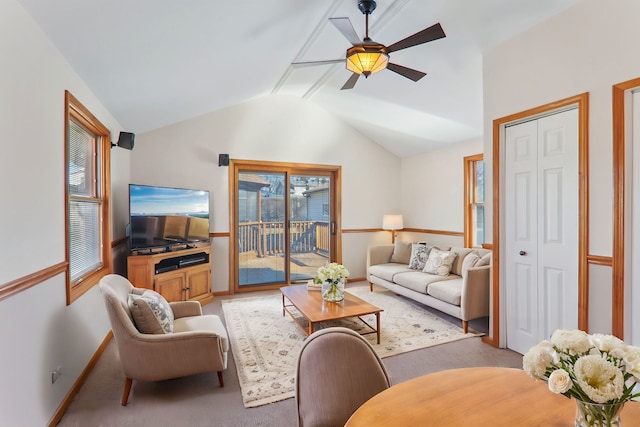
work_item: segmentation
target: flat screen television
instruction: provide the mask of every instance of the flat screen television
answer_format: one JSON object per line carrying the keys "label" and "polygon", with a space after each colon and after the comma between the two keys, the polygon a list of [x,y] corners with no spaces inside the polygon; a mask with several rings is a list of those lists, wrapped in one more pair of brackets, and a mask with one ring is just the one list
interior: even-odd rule
{"label": "flat screen television", "polygon": [[129,184],[129,193],[130,230],[129,237],[131,251],[138,251],[164,247],[169,248],[176,245],[188,245],[200,242],[209,242],[209,217],[210,203],[208,191],[134,184]]}

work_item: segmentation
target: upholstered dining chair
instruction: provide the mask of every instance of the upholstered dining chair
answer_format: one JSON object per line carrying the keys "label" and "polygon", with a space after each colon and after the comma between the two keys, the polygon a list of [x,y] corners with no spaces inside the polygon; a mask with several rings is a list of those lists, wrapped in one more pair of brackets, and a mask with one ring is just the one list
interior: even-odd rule
{"label": "upholstered dining chair", "polygon": [[343,426],[356,409],[373,396],[389,387],[390,381],[384,364],[367,341],[357,333],[349,329],[341,327],[333,327],[319,330],[310,335],[304,343],[300,352],[297,365],[295,393],[299,427],[328,427]]}
{"label": "upholstered dining chair", "polygon": [[[113,273],[102,278],[99,285],[103,295],[123,371],[126,378],[121,404],[126,406],[133,381],[157,381],[182,377],[205,372],[217,372],[220,386],[224,386],[222,372],[227,366],[227,354],[229,347],[227,332],[219,317],[214,315],[202,315],[200,303],[196,301],[187,301],[167,303],[158,293],[144,289],[136,288],[124,277]],[[156,320],[163,305],[166,309],[161,318],[165,324]],[[140,298],[155,298],[148,307]],[[138,329],[145,329],[145,334]]]}

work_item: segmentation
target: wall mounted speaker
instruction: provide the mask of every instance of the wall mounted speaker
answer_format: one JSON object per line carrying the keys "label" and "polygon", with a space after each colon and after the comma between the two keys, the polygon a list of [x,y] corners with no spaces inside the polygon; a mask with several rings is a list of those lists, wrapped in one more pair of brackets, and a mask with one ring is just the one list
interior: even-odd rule
{"label": "wall mounted speaker", "polygon": [[119,137],[117,144],[117,146],[130,150],[134,148],[135,133],[125,132],[120,132]]}
{"label": "wall mounted speaker", "polygon": [[219,166],[229,166],[229,154],[219,154]]}

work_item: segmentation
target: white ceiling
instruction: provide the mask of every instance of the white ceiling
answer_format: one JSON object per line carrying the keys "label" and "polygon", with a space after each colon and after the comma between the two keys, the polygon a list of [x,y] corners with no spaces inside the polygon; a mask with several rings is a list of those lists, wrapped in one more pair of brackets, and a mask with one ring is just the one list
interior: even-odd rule
{"label": "white ceiling", "polygon": [[360,79],[353,90],[339,90],[351,74],[340,64],[291,68],[290,62],[343,58],[350,44],[329,21],[329,17],[348,16],[358,34],[364,36],[364,17],[358,9],[356,0],[25,0],[18,0],[127,131],[141,133],[263,96],[274,94],[303,97],[324,107],[400,157],[418,154],[447,144],[480,137],[482,133],[482,52],[579,2],[581,0],[378,0],[377,8],[370,18],[370,37],[381,44],[389,45],[440,21],[447,38],[392,53],[390,61],[428,73],[421,81],[414,82],[388,70]]}

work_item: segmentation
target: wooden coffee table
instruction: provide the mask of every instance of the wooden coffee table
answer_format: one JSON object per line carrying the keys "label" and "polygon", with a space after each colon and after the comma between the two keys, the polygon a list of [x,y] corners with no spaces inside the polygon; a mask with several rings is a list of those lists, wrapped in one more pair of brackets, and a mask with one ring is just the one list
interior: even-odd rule
{"label": "wooden coffee table", "polygon": [[[327,302],[322,299],[320,291],[308,291],[306,285],[295,285],[281,288],[283,305],[283,317],[286,311],[307,335],[313,334],[315,323],[354,317],[358,317],[367,327],[371,328],[371,332],[364,333],[377,333],[377,343],[380,344],[380,314],[383,310],[345,291],[343,302]],[[376,327],[372,326],[360,317],[369,314],[374,314],[376,318]],[[303,320],[295,316],[290,309],[293,305],[304,318]],[[286,299],[291,303],[286,305]]]}

